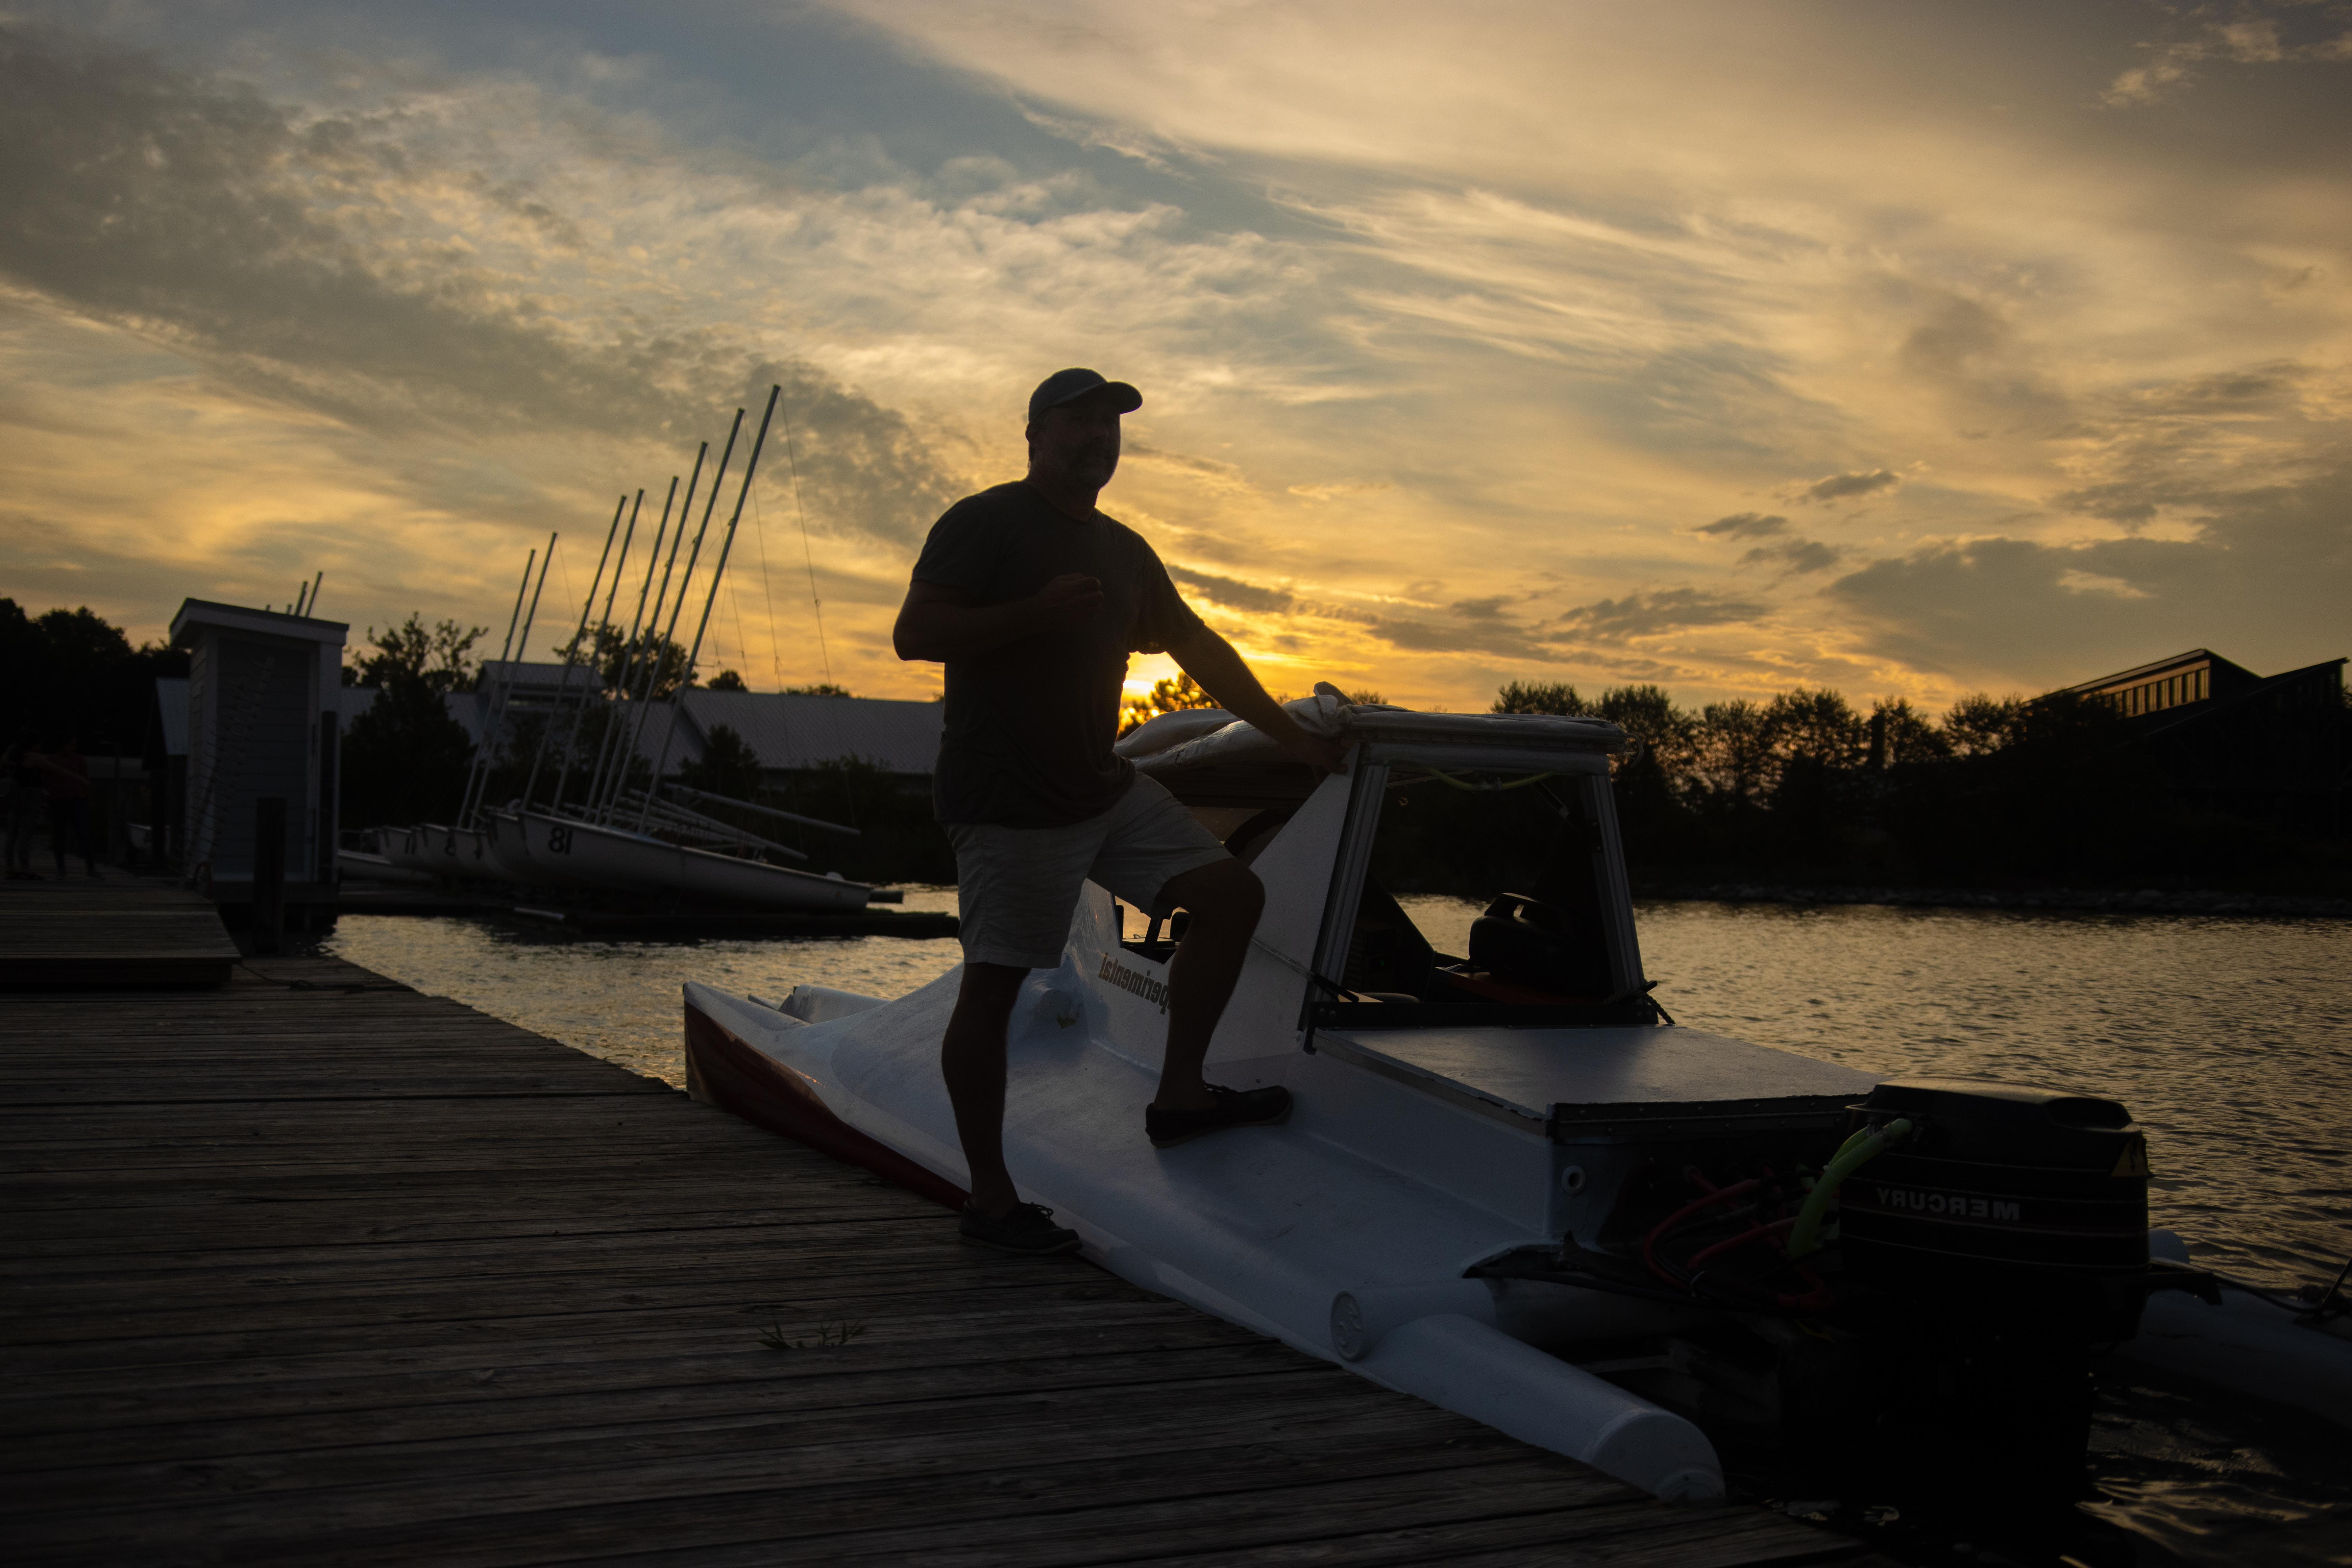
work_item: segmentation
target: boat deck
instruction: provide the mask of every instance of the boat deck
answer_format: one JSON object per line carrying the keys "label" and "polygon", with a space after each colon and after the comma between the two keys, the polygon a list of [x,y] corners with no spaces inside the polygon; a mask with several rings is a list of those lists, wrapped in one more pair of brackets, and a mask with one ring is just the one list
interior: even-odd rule
{"label": "boat deck", "polygon": [[1066,1259],[1014,1259],[961,1247],[940,1208],[605,1062],[333,960],[280,957],[247,961],[223,989],[176,994],[48,993],[0,996],[0,1335],[13,1375],[0,1400],[0,1527],[14,1563],[856,1563],[997,1564],[1800,1563],[1884,1564],[1844,1539],[1753,1507],[1683,1510]]}

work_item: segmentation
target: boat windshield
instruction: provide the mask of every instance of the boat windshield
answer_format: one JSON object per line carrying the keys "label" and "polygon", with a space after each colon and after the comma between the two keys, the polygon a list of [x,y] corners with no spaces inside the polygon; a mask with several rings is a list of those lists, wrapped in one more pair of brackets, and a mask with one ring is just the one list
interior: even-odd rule
{"label": "boat windshield", "polygon": [[1368,1027],[1446,1022],[1557,1024],[1650,1022],[1656,1016],[1639,989],[1629,910],[1610,867],[1604,778],[1590,774],[1454,769],[1399,760],[1391,766],[1345,958],[1335,978],[1349,993],[1323,1009],[1332,1022]]}

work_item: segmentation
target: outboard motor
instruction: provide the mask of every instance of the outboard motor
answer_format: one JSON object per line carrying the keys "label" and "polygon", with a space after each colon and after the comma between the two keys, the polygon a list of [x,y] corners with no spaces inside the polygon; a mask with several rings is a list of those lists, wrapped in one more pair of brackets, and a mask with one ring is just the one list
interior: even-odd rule
{"label": "outboard motor", "polygon": [[1707,1307],[1711,1315],[1638,1345],[1622,1342],[1587,1365],[1702,1424],[1735,1465],[1786,1495],[1872,1495],[1979,1515],[2071,1503],[2084,1481],[2095,1351],[2135,1333],[2149,1280],[2146,1140],[2116,1101],[1981,1079],[1923,1078],[1880,1083],[1858,1104],[1834,1099],[1665,1105],[1638,1115],[1611,1105],[1559,1127],[1570,1226],[1556,1246],[1519,1249],[1478,1266],[1485,1278],[1546,1281]]}
{"label": "outboard motor", "polygon": [[1970,1079],[1921,1078],[1882,1083],[1851,1112],[1857,1133],[1908,1122],[1909,1130],[1848,1178],[1838,1194],[1841,1258],[1850,1321],[1874,1348],[1887,1447],[1979,1487],[1993,1482],[2029,1493],[2079,1485],[2091,1405],[2090,1353],[2136,1332],[2148,1282],[2147,1144],[2123,1105],[2111,1100]]}
{"label": "outboard motor", "polygon": [[1942,1313],[2091,1342],[2126,1340],[2136,1332],[2148,1278],[2146,1139],[2116,1101],[1977,1079],[1925,1078],[1882,1083],[1853,1110],[1855,1130],[1882,1128],[1900,1118],[1913,1130],[1850,1178],[1840,1193],[1842,1251],[1847,1274],[1856,1283],[1898,1293]]}

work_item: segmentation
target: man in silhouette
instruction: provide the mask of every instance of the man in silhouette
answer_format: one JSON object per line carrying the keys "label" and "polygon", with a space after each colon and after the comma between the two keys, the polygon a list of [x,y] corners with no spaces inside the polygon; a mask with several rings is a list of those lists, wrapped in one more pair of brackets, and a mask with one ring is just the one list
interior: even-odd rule
{"label": "man in silhouette", "polygon": [[971,1179],[961,1234],[975,1242],[1024,1254],[1075,1250],[1080,1239],[1040,1205],[1019,1203],[1002,1150],[1008,1017],[1028,970],[1058,966],[1078,897],[1089,879],[1153,915],[1184,908],[1191,923],[1171,967],[1165,1064],[1144,1131],[1160,1147],[1230,1127],[1279,1122],[1289,1114],[1289,1094],[1279,1086],[1241,1092],[1206,1083],[1201,1067],[1263,909],[1263,887],[1167,790],[1112,751],[1129,653],[1166,652],[1222,705],[1314,769],[1339,772],[1341,747],[1301,729],[1264,689],[1234,649],[1187,607],[1149,542],[1095,506],[1118,464],[1121,416],[1141,405],[1139,392],[1087,369],[1050,375],[1029,400],[1027,477],[959,500],[932,528],[893,632],[899,657],[946,664],[945,729],[935,779],[935,806],[956,848],[965,965],[940,1060]]}

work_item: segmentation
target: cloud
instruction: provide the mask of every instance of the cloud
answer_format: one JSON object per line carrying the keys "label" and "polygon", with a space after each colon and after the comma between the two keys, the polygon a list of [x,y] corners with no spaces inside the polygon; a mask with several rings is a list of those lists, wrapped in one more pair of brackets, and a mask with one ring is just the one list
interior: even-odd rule
{"label": "cloud", "polygon": [[2127,599],[2149,598],[2149,593],[2119,577],[2107,576],[2078,568],[2070,568],[2059,574],[2055,585],[2068,593],[2077,595],[2092,594]]}
{"label": "cloud", "polygon": [[[85,318],[116,324],[203,365],[226,383],[380,436],[426,429],[463,440],[533,436],[688,445],[730,400],[758,411],[769,384],[782,384],[812,521],[908,544],[956,493],[957,486],[914,425],[802,360],[764,355],[719,326],[656,322],[632,309],[568,310],[545,278],[577,230],[529,193],[394,139],[392,125],[360,113],[296,116],[240,86],[204,81],[124,49],[37,27],[0,27],[0,180],[12,216],[0,229],[0,275]],[[466,241],[428,243],[415,232],[436,202],[464,214]],[[501,243],[518,249],[516,276],[481,265],[481,253]]]}
{"label": "cloud", "polygon": [[1801,503],[1820,504],[1892,491],[1904,482],[1900,475],[1884,468],[1837,473],[1792,489],[1790,499]]}
{"label": "cloud", "polygon": [[2055,493],[2050,504],[2065,511],[2092,516],[2132,528],[2148,522],[2162,510],[2206,505],[2216,499],[2217,492],[2209,486],[2164,477],[2145,477],[2102,483]]}
{"label": "cloud", "polygon": [[2189,37],[2139,46],[2150,53],[2147,62],[2118,72],[2100,96],[2105,106],[2115,109],[2142,108],[2160,102],[2174,89],[2194,82],[2197,64],[2210,59],[2245,65],[2265,65],[2287,62],[2337,62],[2352,60],[2352,30],[2296,43],[2281,39],[2281,18],[2243,14],[2228,22],[2202,22]]}
{"label": "cloud", "polygon": [[1168,450],[1129,437],[1122,442],[1122,463],[1131,461],[1191,479],[1221,491],[1234,493],[1252,492],[1255,488],[1234,464]]}
{"label": "cloud", "polygon": [[[1475,22],[1397,0],[1088,9],[1064,0],[887,0],[706,8],[688,38],[631,7],[570,7],[556,28],[501,20],[498,8],[21,4],[15,8],[160,50],[14,33],[0,137],[12,231],[0,234],[0,381],[43,418],[8,428],[18,521],[0,521],[0,572],[46,554],[32,531],[87,540],[92,600],[158,597],[123,567],[147,542],[193,592],[249,581],[258,603],[323,558],[331,598],[362,619],[436,605],[481,622],[502,590],[457,586],[561,523],[569,564],[583,522],[782,379],[819,570],[901,582],[911,539],[952,493],[1018,472],[1021,397],[1055,364],[1097,363],[1148,389],[1114,505],[1213,584],[1186,591],[1307,668],[1458,707],[1496,669],[1674,669],[1688,698],[1870,670],[1868,689],[1940,694],[1949,668],[2075,654],[1970,596],[2000,563],[1944,557],[2012,535],[2035,613],[2137,637],[2142,614],[2246,647],[2336,637],[2336,543],[2272,549],[2256,521],[2343,453],[2352,321],[2340,309],[2352,174],[2328,154],[2352,120],[2334,64],[2270,64],[2263,37],[2207,38],[2233,11],[2066,6],[1871,15],[1708,1],[1698,30],[1654,8],[1496,4]],[[887,604],[826,589],[827,634],[858,690],[919,679],[887,657]],[[2120,68],[2200,38],[2210,47],[2165,112],[2084,112]],[[1759,509],[1795,481],[1777,526],[1700,531],[1723,546],[1685,570],[1695,518],[1731,496]],[[2330,6],[2268,7],[2282,58],[2343,26]],[[2037,555],[2129,529],[2185,554]],[[790,550],[793,464],[771,447],[762,500]],[[2176,592],[2172,560],[2194,560],[2216,591]],[[1904,481],[1832,497],[1813,486],[1886,474]],[[1811,589],[1914,556],[1842,595]],[[1868,531],[1811,522],[1867,507]],[[1340,500],[1365,475],[1394,489]]]}
{"label": "cloud", "polygon": [[2352,547],[2342,520],[2352,513],[2352,468],[2339,468],[2295,484],[2261,487],[2212,496],[2188,539],[2130,537],[2064,544],[2007,537],[1925,545],[1906,554],[1874,561],[1830,584],[1827,593],[1857,616],[1867,652],[1958,678],[2057,685],[2202,644],[2252,666],[2294,665],[2346,651],[2331,635],[2315,643],[2305,628],[2341,623],[2340,605],[2352,600]]}
{"label": "cloud", "polygon": [[1283,613],[1294,607],[1295,596],[1286,589],[1270,587],[1171,564],[1167,568],[1172,579],[1230,608],[1262,613]]}
{"label": "cloud", "polygon": [[1400,649],[1426,653],[1480,653],[1513,659],[1545,659],[1549,655],[1520,626],[1500,617],[1479,617],[1467,622],[1440,622],[1409,617],[1376,616],[1368,621],[1369,633]]}
{"label": "cloud", "polygon": [[1801,574],[1828,570],[1841,559],[1841,552],[1834,548],[1818,542],[1801,539],[1792,539],[1751,549],[1741,556],[1742,564],[1777,564],[1789,573]]}
{"label": "cloud", "polygon": [[1029,122],[1044,132],[1083,147],[1103,149],[1144,164],[1161,174],[1178,174],[1181,172],[1170,156],[1184,152],[1150,134],[1115,121],[1053,115],[1024,103],[1020,111]]}
{"label": "cloud", "polygon": [[1349,496],[1383,492],[1394,488],[1390,480],[1362,482],[1338,481],[1314,484],[1299,484],[1287,487],[1287,493],[1318,501],[1324,501]]}
{"label": "cloud", "polygon": [[1787,517],[1749,511],[1728,515],[1698,527],[1696,531],[1702,534],[1738,538],[1768,536],[1785,531],[1790,524]]}
{"label": "cloud", "polygon": [[1597,601],[1565,613],[1553,623],[1555,630],[1606,641],[1654,636],[1679,629],[1736,623],[1754,619],[1765,612],[1761,605],[1700,589],[1686,587],[1629,595],[1621,598]]}

